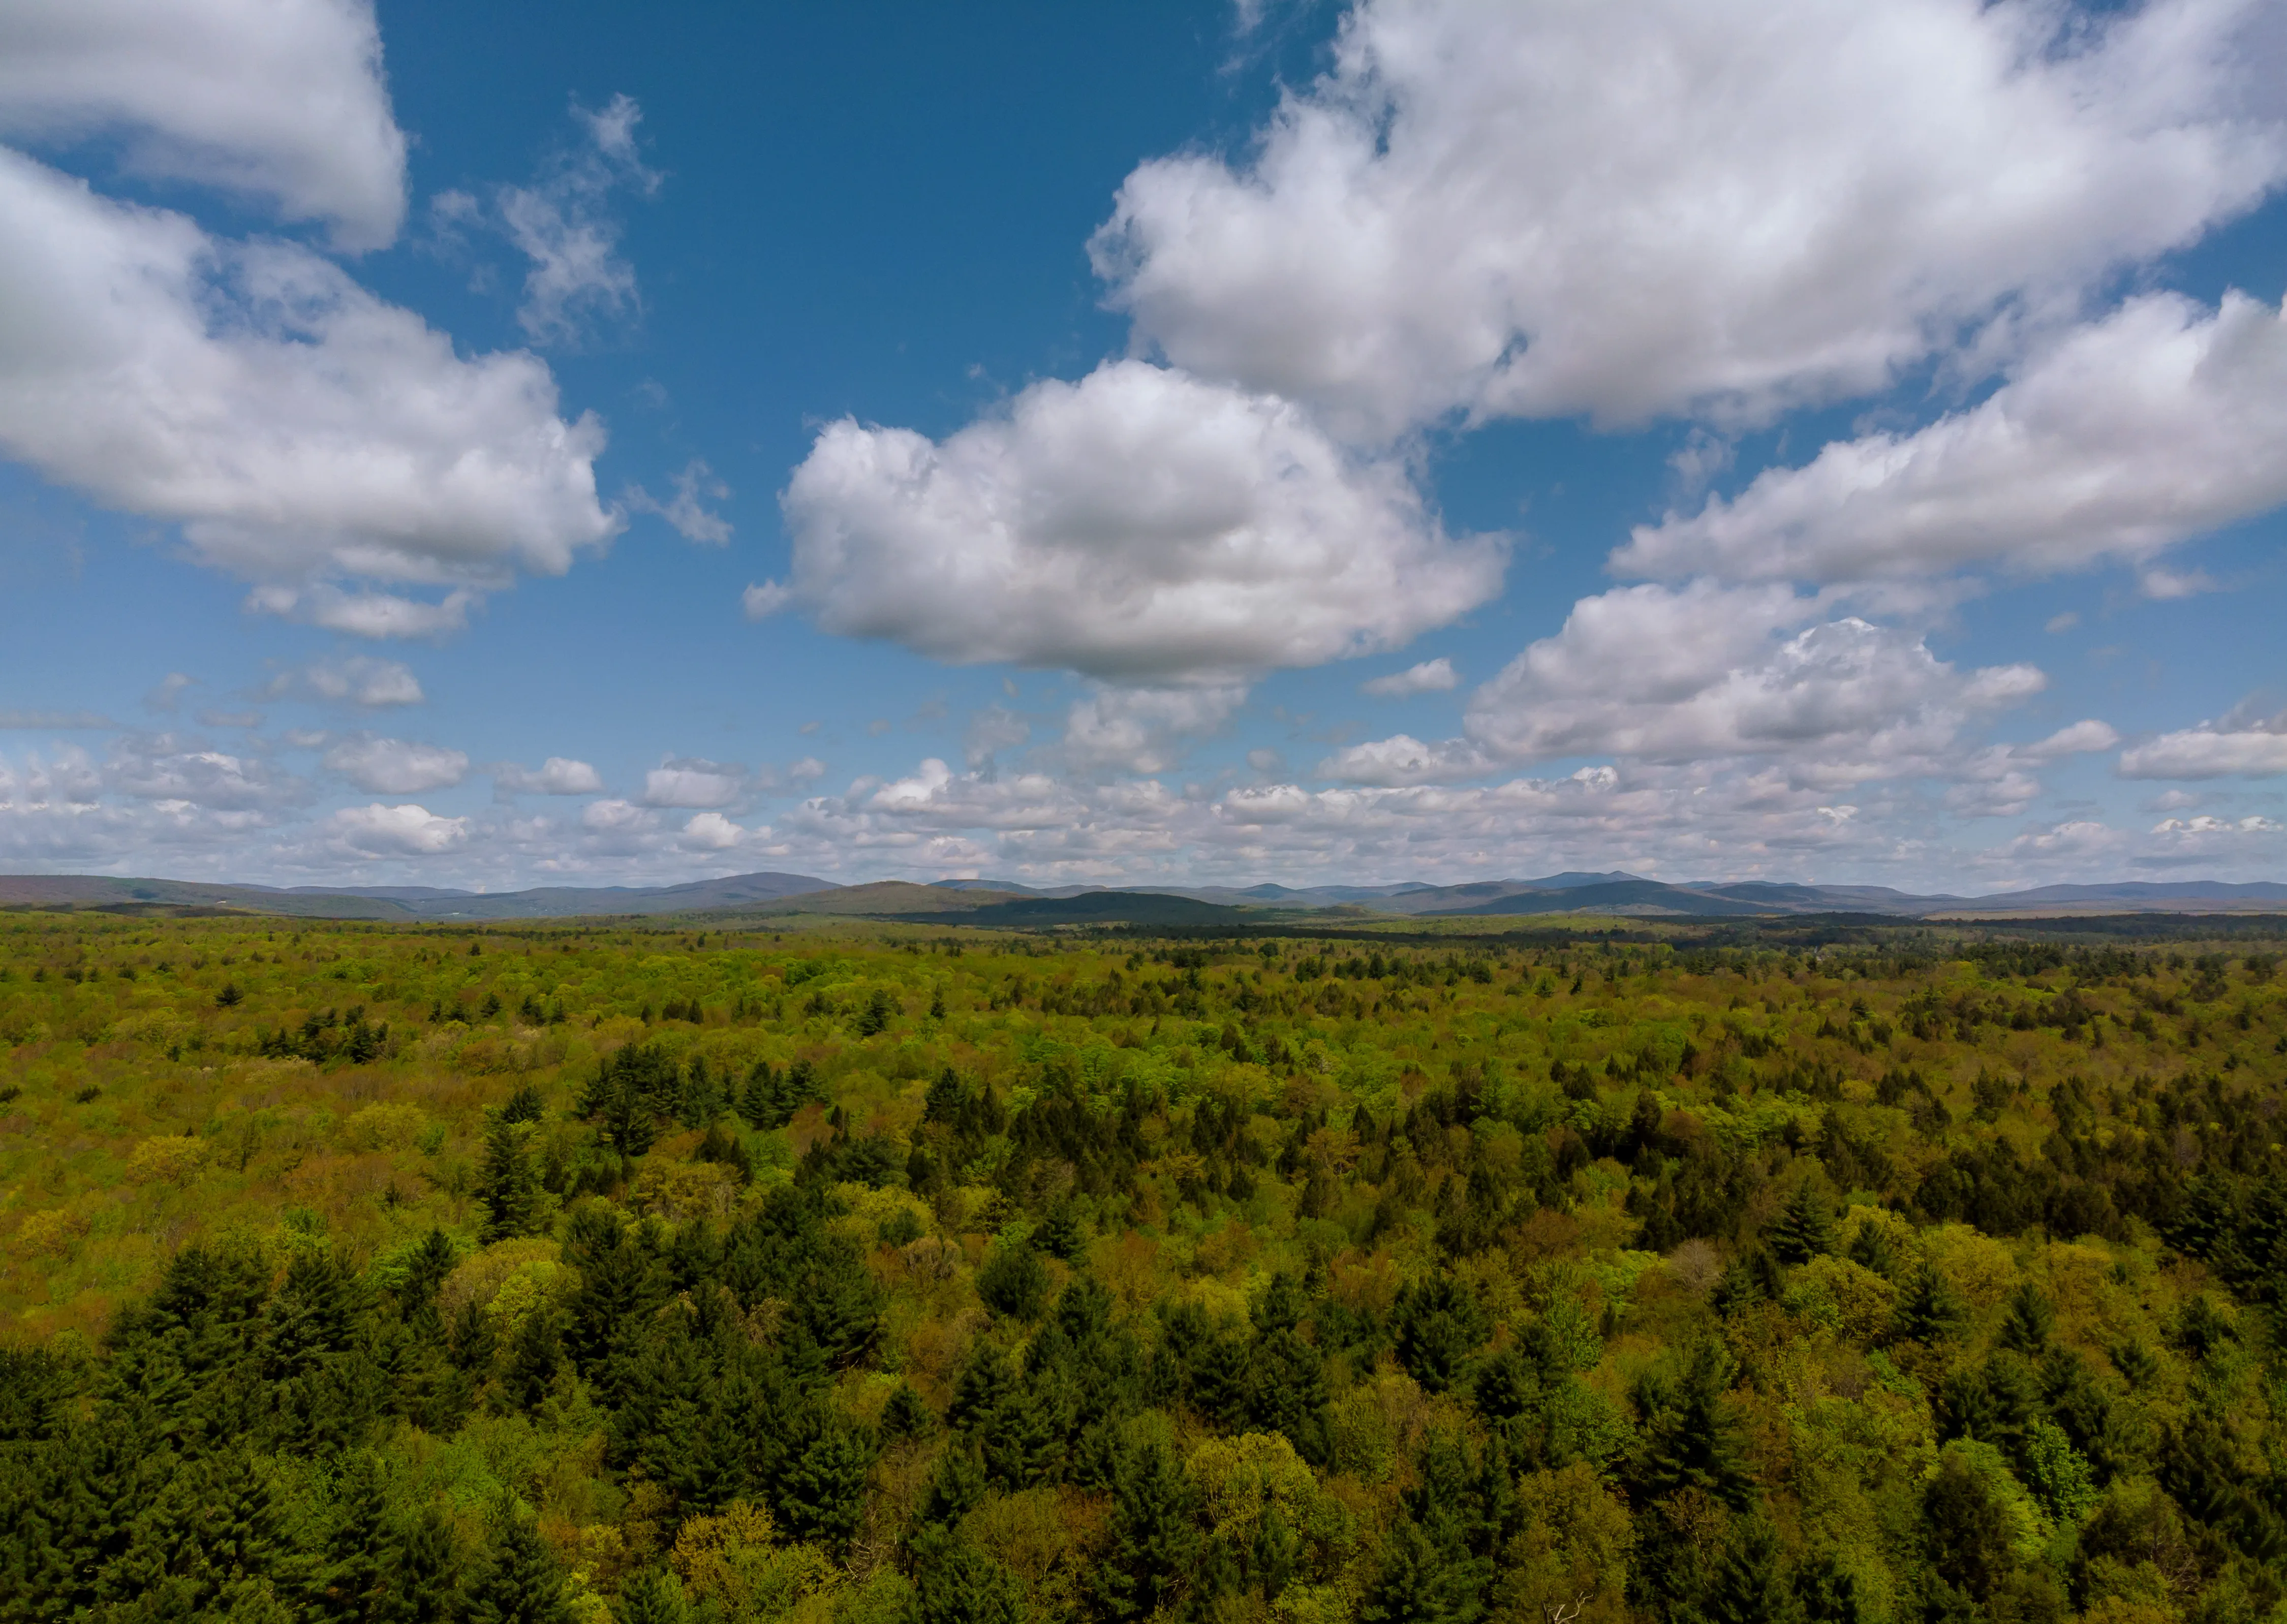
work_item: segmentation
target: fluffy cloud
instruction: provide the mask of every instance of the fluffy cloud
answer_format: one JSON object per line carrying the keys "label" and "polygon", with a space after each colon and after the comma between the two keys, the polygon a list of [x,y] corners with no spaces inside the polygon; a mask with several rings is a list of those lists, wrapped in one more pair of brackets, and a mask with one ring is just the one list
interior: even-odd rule
{"label": "fluffy cloud", "polygon": [[2117,768],[2122,777],[2133,779],[2208,779],[2228,777],[2259,777],[2287,773],[2287,711],[2273,715],[2254,714],[2244,706],[2224,716],[2190,729],[2167,733],[2124,751]]}
{"label": "fluffy cloud", "polygon": [[823,430],[781,499],[795,548],[791,580],[750,590],[750,614],[796,602],[833,633],[892,639],[938,659],[1064,666],[1104,678],[1144,682],[1301,666],[1396,646],[1482,603],[1499,590],[1504,551],[1495,540],[1452,540],[1437,527],[1401,463],[1357,460],[1336,447],[1294,406],[1128,360],[1106,365],[1078,383],[1036,382],[998,414],[936,443],[906,430],[868,428],[847,419]]}
{"label": "fluffy cloud", "polygon": [[1780,753],[1830,784],[1903,772],[1946,751],[1968,720],[2026,698],[2046,685],[2040,672],[2022,665],[1961,672],[1936,658],[1919,638],[1850,616],[1786,632],[1817,615],[1818,605],[1784,588],[1721,588],[1701,582],[1680,591],[1652,586],[1621,588],[1577,603],[1559,635],[1534,643],[1472,697],[1466,719],[1470,739],[1500,758],[1519,761],[1589,753],[1673,761]]}
{"label": "fluffy cloud", "polygon": [[743,767],[718,763],[699,759],[671,760],[647,773],[644,803],[653,808],[719,808],[737,801],[744,792],[747,774]]}
{"label": "fluffy cloud", "polygon": [[551,755],[536,772],[514,763],[503,763],[491,769],[497,789],[505,793],[533,793],[550,795],[572,795],[600,793],[605,786],[596,769],[588,762]]}
{"label": "fluffy cloud", "polygon": [[[2066,337],[1980,405],[1906,435],[1879,434],[1830,445],[1808,466],[1763,472],[1735,500],[1711,499],[1698,513],[1639,528],[1613,562],[1625,573],[1671,578],[1710,572],[1735,579],[1864,580],[1995,564],[2023,573],[2071,568],[2109,557],[2143,559],[2172,543],[2287,502],[2287,315],[2235,293],[2210,312],[2175,295],[2148,295]],[[2148,571],[2150,595],[2182,595],[2188,578]]]}
{"label": "fluffy cloud", "polygon": [[1165,771],[1181,761],[1191,742],[1221,730],[1246,698],[1244,686],[1145,689],[1102,686],[1070,706],[1060,752],[1068,768],[1083,774],[1147,775]]}
{"label": "fluffy cloud", "polygon": [[1479,776],[1495,765],[1478,746],[1465,738],[1426,743],[1404,733],[1343,749],[1318,762],[1316,771],[1321,777],[1349,783],[1389,786],[1444,782]]}
{"label": "fluffy cloud", "polygon": [[2249,816],[2235,820],[2199,815],[2188,820],[2167,819],[2154,827],[2152,833],[2166,835],[2249,834],[2278,833],[2286,826],[2275,820],[2259,816]]}
{"label": "fluffy cloud", "polygon": [[[368,710],[423,704],[425,697],[415,674],[401,662],[360,655],[338,660],[318,661],[279,672],[256,690],[256,697],[267,700],[305,699],[351,704]],[[174,684],[178,678],[170,676],[166,682]]]}
{"label": "fluffy cloud", "polygon": [[1439,657],[1401,671],[1367,681],[1360,685],[1360,691],[1373,697],[1400,698],[1453,690],[1460,680],[1449,657]]}
{"label": "fluffy cloud", "polygon": [[1383,435],[1452,412],[1627,419],[1710,406],[1747,414],[1874,390],[2002,308],[2057,308],[2112,268],[2179,247],[2257,201],[2287,166],[2278,128],[2242,113],[2248,68],[2238,30],[2262,11],[2250,0],[2166,0],[2101,19],[2030,0],[1897,0],[1874,6],[1801,0],[1658,0],[1630,7],[1366,0],[1345,18],[1332,71],[1285,99],[1243,168],[1199,154],[1147,162],[1129,177],[1092,253],[1143,340],[1193,372],[1319,405],[1356,434]]}
{"label": "fluffy cloud", "polygon": [[2100,753],[2115,748],[2120,741],[2117,730],[2101,721],[2091,719],[2071,724],[2038,741],[2023,745],[1998,744],[1973,753],[1953,769],[1957,781],[1946,792],[1947,809],[1966,816],[2015,816],[2026,811],[2043,786],[2030,769],[2077,754]]}
{"label": "fluffy cloud", "polygon": [[687,540],[702,545],[725,546],[734,532],[730,523],[707,507],[706,502],[724,501],[732,494],[727,485],[715,476],[708,462],[694,458],[678,473],[671,477],[676,494],[664,503],[653,497],[640,485],[630,488],[624,501],[630,510],[657,514]]}
{"label": "fluffy cloud", "polygon": [[[116,509],[181,524],[194,556],[255,585],[249,606],[366,635],[430,635],[463,625],[478,592],[504,587],[518,572],[562,574],[580,550],[605,543],[621,521],[597,501],[592,465],[604,437],[592,415],[565,421],[546,366],[524,352],[466,358],[413,313],[377,299],[318,253],[274,238],[226,241],[178,211],[117,204],[20,152],[0,148],[0,452]],[[159,5],[142,0],[31,1],[0,16],[0,130],[32,137],[119,136],[131,168],[218,183],[271,202],[287,219],[329,219],[342,245],[371,247],[391,240],[402,213],[404,142],[389,114],[371,7],[348,0]],[[406,587],[446,587],[442,603],[406,596]]]}
{"label": "fluffy cloud", "polygon": [[525,353],[463,359],[445,335],[365,292],[329,263],[285,244],[231,245],[207,236],[181,215],[117,206],[29,160],[0,150],[0,449],[115,508],[180,522],[201,560],[273,589],[257,606],[289,611],[308,599],[320,623],[379,635],[402,630],[385,611],[410,601],[387,595],[323,596],[330,578],[480,588],[504,586],[515,571],[561,575],[581,549],[603,545],[621,522],[597,504],[592,464],[604,436],[592,417],[564,422],[546,367]]}
{"label": "fluffy cloud", "polygon": [[337,248],[383,247],[395,236],[405,211],[405,139],[391,112],[372,6],[359,0],[14,0],[0,11],[0,134],[28,139],[124,134],[124,166],[144,175],[187,179],[265,199],[289,219],[330,222]]}
{"label": "fluffy cloud", "polygon": [[178,803],[215,811],[269,813],[308,800],[310,786],[257,756],[218,751],[171,734],[131,736],[115,744],[103,763],[98,781],[104,791],[137,800]]}
{"label": "fluffy cloud", "polygon": [[748,831],[716,812],[699,813],[687,821],[677,837],[677,844],[687,852],[719,853],[734,849],[748,841]]}
{"label": "fluffy cloud", "polygon": [[408,794],[457,785],[466,777],[470,760],[463,752],[388,737],[363,736],[336,742],[321,759],[327,769],[341,774],[358,788],[371,793]]}
{"label": "fluffy cloud", "polygon": [[505,237],[529,262],[517,319],[530,340],[540,344],[577,343],[588,338],[598,325],[635,314],[640,308],[637,273],[620,251],[621,224],[611,208],[613,194],[623,188],[651,194],[661,179],[641,161],[636,132],[643,114],[636,100],[621,93],[597,112],[573,108],[582,136],[577,146],[558,152],[531,185],[493,187],[483,199],[458,190],[439,194],[431,205],[432,221],[442,247],[462,247],[464,229],[476,228]]}
{"label": "fluffy cloud", "polygon": [[376,803],[363,807],[342,808],[328,816],[320,826],[321,835],[331,848],[346,856],[400,857],[432,857],[452,853],[469,842],[472,824],[467,817],[441,817],[415,804],[385,806]]}

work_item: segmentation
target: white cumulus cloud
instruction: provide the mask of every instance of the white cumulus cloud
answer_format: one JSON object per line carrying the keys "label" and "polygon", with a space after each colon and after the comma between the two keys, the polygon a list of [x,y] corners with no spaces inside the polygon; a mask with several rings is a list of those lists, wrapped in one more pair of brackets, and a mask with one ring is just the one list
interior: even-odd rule
{"label": "white cumulus cloud", "polygon": [[504,586],[516,572],[561,575],[582,549],[602,546],[621,522],[597,503],[592,464],[604,436],[592,416],[566,422],[547,367],[522,352],[463,359],[447,336],[363,290],[330,263],[285,243],[233,244],[208,236],[182,215],[109,203],[64,175],[0,149],[0,450],[114,508],[180,523],[195,556],[267,589],[256,606],[290,612],[308,602],[318,622],[371,635],[402,632],[385,611],[401,596],[342,593],[335,579],[482,589]]}
{"label": "white cumulus cloud", "polygon": [[349,703],[363,708],[376,709],[420,705],[426,698],[415,674],[401,662],[365,656],[354,656],[344,659],[317,661],[280,671],[256,690],[256,697],[269,700],[297,698]]}
{"label": "white cumulus cloud", "polygon": [[675,759],[647,773],[643,804],[656,808],[719,809],[738,800],[744,792],[747,775],[744,768],[698,759]]}
{"label": "white cumulus cloud", "polygon": [[[2234,292],[2212,311],[2172,294],[2142,296],[2037,357],[1986,401],[1907,435],[1879,434],[1829,445],[1807,466],[1765,471],[1735,499],[1711,499],[1697,513],[1638,528],[1613,562],[1625,573],[1670,578],[1712,572],[1736,579],[1858,580],[1935,573],[1991,564],[2025,573],[2074,568],[2109,557],[2139,561],[2176,542],[2287,502],[2287,315]],[[2147,594],[2171,597],[2202,588],[2192,578],[2149,570]]]}
{"label": "white cumulus cloud", "polygon": [[442,817],[416,804],[385,806],[376,803],[360,808],[341,808],[320,823],[320,834],[333,849],[346,856],[400,857],[431,857],[450,854],[465,845],[471,836],[471,821],[465,817]]}
{"label": "white cumulus cloud", "polygon": [[374,794],[408,794],[457,785],[467,777],[470,758],[463,752],[390,737],[361,736],[336,742],[320,759],[324,767],[344,777],[358,788]]}
{"label": "white cumulus cloud", "polygon": [[491,769],[497,788],[504,792],[566,795],[600,793],[605,787],[597,769],[585,761],[552,755],[535,771],[514,763],[503,763]]}
{"label": "white cumulus cloud", "polygon": [[2117,767],[2122,777],[2133,779],[2209,779],[2230,777],[2259,777],[2287,773],[2287,711],[2270,715],[2254,713],[2243,705],[2226,715],[2189,729],[2166,733],[2124,750]]}
{"label": "white cumulus cloud", "polygon": [[1201,153],[1153,161],[1130,174],[1092,252],[1142,341],[1192,372],[1318,405],[1355,435],[1386,435],[1450,413],[1634,419],[1698,408],[1758,415],[1797,403],[1871,392],[2005,309],[2038,316],[2069,305],[2110,269],[2179,248],[2259,201],[2287,168],[2279,127],[2247,113],[2253,67],[2240,31],[2264,14],[2254,0],[2167,0],[2102,16],[2035,1],[1652,0],[1628,5],[1364,0],[1343,20],[1331,71],[1286,97],[1242,166]]}
{"label": "white cumulus cloud", "polygon": [[1179,762],[1191,742],[1220,731],[1244,701],[1246,690],[1239,685],[1187,688],[1128,688],[1102,685],[1069,706],[1060,753],[1070,769],[1083,774],[1148,774],[1164,771]]}
{"label": "white cumulus cloud", "polygon": [[1079,382],[1043,382],[944,441],[845,420],[825,429],[781,499],[795,548],[791,579],[748,589],[750,614],[796,602],[835,634],[891,639],[934,658],[963,663],[1004,660],[1139,682],[1305,665],[1394,647],[1478,605],[1499,591],[1504,553],[1497,540],[1453,540],[1442,532],[1400,463],[1359,460],[1336,447],[1298,407],[1134,361],[1109,363]]}
{"label": "white cumulus cloud", "polygon": [[1360,685],[1360,691],[1373,697],[1396,698],[1409,697],[1424,693],[1452,690],[1460,680],[1449,657],[1439,657],[1401,671],[1367,681]]}
{"label": "white cumulus cloud", "polygon": [[0,135],[30,140],[101,133],[124,136],[123,165],[142,175],[192,180],[268,201],[288,219],[330,222],[337,248],[383,247],[396,235],[405,212],[405,138],[393,119],[382,69],[381,45],[371,4],[357,0],[13,0],[0,10]]}
{"label": "white cumulus cloud", "polygon": [[1963,672],[1936,658],[1919,637],[1851,617],[1817,622],[1818,604],[1784,587],[1718,587],[1698,581],[1679,591],[1652,585],[1620,588],[1577,603],[1559,634],[1534,643],[1471,698],[1466,719],[1470,739],[1508,761],[1606,753],[1660,761],[1781,753],[1831,783],[1888,775],[1945,753],[1968,721],[2031,697],[2046,685],[2039,671],[2021,664]]}

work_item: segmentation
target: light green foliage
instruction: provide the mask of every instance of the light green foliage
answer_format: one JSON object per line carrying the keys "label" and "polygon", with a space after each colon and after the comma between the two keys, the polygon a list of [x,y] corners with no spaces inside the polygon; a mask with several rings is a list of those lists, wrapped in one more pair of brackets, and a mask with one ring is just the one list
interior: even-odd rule
{"label": "light green foliage", "polygon": [[2261,1617],[2287,1590],[2287,1368],[2275,1332],[2287,1268],[2287,996],[2265,921],[1940,926],[1344,920],[1250,938],[1055,937],[846,924],[568,922],[498,930],[28,913],[0,916],[0,1618],[139,1616],[839,1624],[1337,1624],[1352,1620],[2203,1620]]}

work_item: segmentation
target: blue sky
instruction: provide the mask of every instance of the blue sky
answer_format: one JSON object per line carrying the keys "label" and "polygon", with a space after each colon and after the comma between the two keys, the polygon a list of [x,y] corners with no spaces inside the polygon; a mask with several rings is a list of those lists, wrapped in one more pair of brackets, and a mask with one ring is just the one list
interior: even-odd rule
{"label": "blue sky", "polygon": [[282,0],[264,19],[225,0],[35,0],[0,17],[0,868],[328,883],[633,884],[770,868],[851,879],[1448,881],[1585,868],[1982,890],[2058,879],[2279,877],[2287,867],[2287,701],[2279,659],[2287,474],[2287,26],[2253,0],[2071,8],[1943,0],[1634,0],[1626,4],[556,6],[545,24],[509,9]]}

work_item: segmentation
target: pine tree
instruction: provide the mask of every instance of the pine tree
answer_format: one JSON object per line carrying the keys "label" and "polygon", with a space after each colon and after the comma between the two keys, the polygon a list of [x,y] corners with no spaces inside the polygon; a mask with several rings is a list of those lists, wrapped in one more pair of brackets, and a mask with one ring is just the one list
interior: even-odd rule
{"label": "pine tree", "polygon": [[672,1570],[653,1566],[630,1576],[621,1587],[617,1616],[620,1624],[688,1624],[692,1615],[683,1585]]}
{"label": "pine tree", "polygon": [[936,1418],[918,1392],[909,1384],[901,1382],[885,1403],[878,1423],[884,1439],[894,1442],[924,1437],[934,1428]]}
{"label": "pine tree", "polygon": [[397,1293],[401,1311],[409,1320],[417,1308],[434,1305],[439,1289],[459,1263],[459,1251],[442,1230],[433,1226],[407,1261],[405,1278]]}
{"label": "pine tree", "polygon": [[1700,1612],[1710,1624],[1784,1624],[1800,1618],[1794,1597],[1784,1581],[1781,1550],[1776,1531],[1762,1518],[1745,1518],[1737,1526],[1716,1564],[1700,1603]]}
{"label": "pine tree", "polygon": [[1770,1233],[1770,1249],[1782,1265],[1799,1265],[1833,1250],[1832,1221],[1825,1202],[1816,1194],[1808,1180],[1798,1185],[1775,1221]]}
{"label": "pine tree", "polygon": [[501,1376],[499,1399],[514,1411],[531,1413],[546,1397],[562,1359],[561,1338],[554,1311],[543,1305],[527,1313],[510,1342],[508,1359]]}
{"label": "pine tree", "polygon": [[369,1450],[358,1450],[344,1459],[338,1491],[338,1511],[321,1555],[319,1605],[328,1619],[360,1621],[371,1616],[389,1565],[391,1544],[386,1470],[380,1458]]}
{"label": "pine tree", "polygon": [[1831,1549],[1813,1556],[1797,1566],[1793,1579],[1795,1603],[1807,1624],[1864,1624],[1871,1613],[1855,1573],[1842,1565]]}
{"label": "pine tree", "polygon": [[916,1516],[922,1526],[952,1526],[984,1499],[989,1486],[985,1468],[975,1448],[964,1439],[955,1439],[947,1445],[938,1460]]}
{"label": "pine tree", "polygon": [[1681,1381],[1671,1389],[1650,1384],[1639,1391],[1638,1402],[1645,1421],[1633,1475],[1646,1499],[1656,1499],[1688,1488],[1697,1489],[1738,1510],[1752,1503],[1755,1490],[1745,1463],[1744,1447],[1725,1399],[1732,1367],[1721,1344],[1710,1340],[1700,1344]]}
{"label": "pine tree", "polygon": [[740,1098],[739,1108],[741,1116],[757,1131],[768,1131],[783,1125],[786,1119],[779,1108],[780,1097],[779,1074],[767,1060],[757,1061],[750,1071]]}
{"label": "pine tree", "polygon": [[1256,1336],[1247,1361],[1248,1416],[1257,1427],[1284,1433],[1306,1462],[1323,1467],[1331,1460],[1332,1435],[1324,1372],[1324,1354],[1290,1325],[1270,1329]]}
{"label": "pine tree", "polygon": [[977,1287],[980,1298],[996,1315],[1028,1321],[1037,1319],[1044,1305],[1049,1283],[1046,1270],[1037,1251],[1027,1242],[998,1242],[977,1275]]}
{"label": "pine tree", "polygon": [[791,1532],[839,1551],[855,1533],[862,1518],[867,1479],[874,1457],[872,1440],[858,1424],[829,1412],[808,1446],[789,1464],[779,1484],[778,1508]]}
{"label": "pine tree", "polygon": [[542,1189],[527,1124],[514,1123],[496,1112],[489,1117],[477,1194],[487,1214],[479,1235],[485,1244],[530,1234],[539,1227]]}
{"label": "pine tree", "polygon": [[941,1525],[925,1526],[914,1536],[912,1549],[915,1594],[912,1615],[915,1624],[1017,1624],[1023,1616],[1022,1593],[1011,1573],[998,1561]]}
{"label": "pine tree", "polygon": [[1757,1245],[1731,1261],[1724,1270],[1709,1298],[1712,1305],[1727,1318],[1753,1303],[1777,1300],[1783,1287],[1783,1277],[1777,1262],[1768,1249]]}
{"label": "pine tree", "polygon": [[1068,1263],[1076,1260],[1086,1245],[1087,1234],[1079,1218],[1067,1202],[1052,1209],[1043,1222],[1038,1234],[1039,1245],[1050,1255]]}
{"label": "pine tree", "polygon": [[553,1557],[533,1525],[503,1509],[496,1519],[491,1557],[479,1570],[466,1599],[464,1615],[470,1624],[572,1624],[573,1615],[566,1599],[564,1578]]}
{"label": "pine tree", "polygon": [[1443,1392],[1457,1379],[1468,1360],[1490,1335],[1491,1324],[1478,1298],[1450,1275],[1439,1274],[1400,1289],[1394,1309],[1396,1351],[1400,1362],[1428,1392]]}
{"label": "pine tree", "polygon": [[2056,1318],[2054,1305],[2029,1281],[2019,1285],[2010,1295],[2007,1312],[1999,1330],[1998,1340],[2002,1346],[2037,1359],[2046,1350]]}
{"label": "pine tree", "polygon": [[1119,1463],[1115,1478],[1109,1547],[1097,1576],[1098,1598],[1107,1613],[1116,1620],[1146,1619],[1190,1589],[1201,1555],[1199,1492],[1171,1452],[1155,1437],[1128,1452]]}
{"label": "pine tree", "polygon": [[1896,1250],[1886,1225],[1872,1221],[1862,1221],[1848,1251],[1850,1259],[1874,1273],[1887,1278],[1894,1275],[1898,1265]]}
{"label": "pine tree", "polygon": [[1914,1276],[1899,1301],[1895,1321],[1895,1333],[1903,1339],[1933,1344],[1958,1336],[1967,1318],[1967,1308],[1933,1264],[1925,1263]]}
{"label": "pine tree", "polygon": [[1418,1524],[1410,1518],[1397,1522],[1385,1544],[1381,1565],[1358,1611],[1364,1624],[1471,1624],[1484,1613],[1468,1565],[1452,1562],[1446,1552],[1440,1551]]}
{"label": "pine tree", "polygon": [[1226,1333],[1211,1336],[1196,1350],[1191,1361],[1190,1387],[1192,1407],[1200,1417],[1221,1431],[1236,1431],[1246,1423],[1253,1386],[1248,1345],[1238,1337]]}

